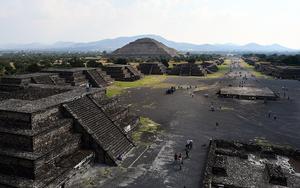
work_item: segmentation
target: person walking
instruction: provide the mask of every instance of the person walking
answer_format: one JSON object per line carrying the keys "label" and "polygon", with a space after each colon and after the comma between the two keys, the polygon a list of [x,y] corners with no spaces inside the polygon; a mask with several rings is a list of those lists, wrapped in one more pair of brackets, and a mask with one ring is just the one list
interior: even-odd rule
{"label": "person walking", "polygon": [[182,169],[183,161],[182,154],[180,152],[178,157],[179,161],[179,165],[181,171]]}
{"label": "person walking", "polygon": [[192,150],[193,144],[193,140],[189,140],[189,149]]}
{"label": "person walking", "polygon": [[90,85],[88,81],[86,84],[86,91],[89,92],[90,90]]}
{"label": "person walking", "polygon": [[187,148],[185,149],[186,157],[187,158],[189,158],[189,151],[191,151]]}
{"label": "person walking", "polygon": [[176,152],[174,155],[174,162],[176,163],[178,159],[178,154]]}

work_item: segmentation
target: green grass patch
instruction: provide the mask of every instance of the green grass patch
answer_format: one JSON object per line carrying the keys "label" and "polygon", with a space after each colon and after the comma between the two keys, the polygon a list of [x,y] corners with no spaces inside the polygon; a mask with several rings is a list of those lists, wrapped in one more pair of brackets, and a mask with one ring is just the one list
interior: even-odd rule
{"label": "green grass patch", "polygon": [[157,123],[148,118],[144,117],[140,117],[140,124],[141,124],[137,130],[133,132],[132,137],[133,141],[140,144],[146,144],[152,141],[152,139],[151,138],[157,134],[160,130],[160,124]]}
{"label": "green grass patch", "polygon": [[254,143],[261,146],[266,147],[271,147],[273,146],[281,148],[291,149],[293,148],[289,145],[284,144],[284,145],[282,144],[272,143],[264,138],[265,137],[257,137],[255,138],[254,139]]}
{"label": "green grass patch", "polygon": [[240,64],[241,66],[242,67],[248,71],[253,75],[258,78],[271,78],[271,77],[260,72],[256,70],[254,66],[250,65],[244,61],[242,60]]}
{"label": "green grass patch", "polygon": [[143,78],[139,80],[131,82],[117,81],[114,82],[114,84],[108,87],[107,88],[106,96],[111,97],[118,95],[122,93],[127,89],[133,88],[144,87],[163,88],[167,87],[168,84],[164,83],[161,83],[168,77],[165,75],[149,75],[151,76],[146,76]]}
{"label": "green grass patch", "polygon": [[113,97],[117,95],[119,95],[124,91],[123,88],[117,87],[113,85],[112,86],[108,86],[106,90],[106,96],[109,97]]}

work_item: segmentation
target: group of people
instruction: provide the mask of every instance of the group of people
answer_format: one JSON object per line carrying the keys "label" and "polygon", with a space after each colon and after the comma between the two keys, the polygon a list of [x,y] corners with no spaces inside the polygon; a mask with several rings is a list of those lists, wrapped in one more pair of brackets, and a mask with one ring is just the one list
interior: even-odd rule
{"label": "group of people", "polygon": [[269,111],[268,114],[268,118],[272,118],[270,117],[273,116],[273,119],[276,120],[277,120],[277,117],[274,113],[273,115],[271,111]]}
{"label": "group of people", "polygon": [[[183,161],[183,157],[182,153],[175,153],[174,156],[174,162],[177,166],[177,164],[179,165],[179,169],[182,170]],[[186,156],[185,157],[186,159],[189,158],[189,153],[191,149],[192,151],[193,144],[193,140],[188,140],[186,141],[185,152]]]}
{"label": "group of people", "polygon": [[173,86],[167,90],[166,93],[167,94],[173,94],[176,90],[177,89]]}

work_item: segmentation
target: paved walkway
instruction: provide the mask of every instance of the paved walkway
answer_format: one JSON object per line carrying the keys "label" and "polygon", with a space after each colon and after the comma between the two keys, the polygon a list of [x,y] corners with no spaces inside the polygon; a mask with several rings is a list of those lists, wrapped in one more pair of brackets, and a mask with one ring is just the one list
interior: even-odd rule
{"label": "paved walkway", "polygon": [[[300,148],[300,115],[300,82],[296,81],[276,80],[263,80],[252,78],[246,81],[245,85],[253,86],[266,86],[276,91],[280,91],[283,85],[289,89],[288,93],[292,100],[283,99],[279,101],[271,101],[266,104],[261,101],[252,101],[232,99],[220,99],[215,94],[218,88],[232,84],[239,84],[241,77],[233,78],[230,73],[227,77],[219,79],[208,79],[185,77],[170,77],[165,81],[177,85],[188,85],[197,86],[198,90],[193,98],[190,94],[193,90],[182,89],[177,91],[172,95],[165,95],[165,89],[158,89],[144,88],[132,89],[122,97],[121,102],[132,105],[131,109],[136,111],[138,115],[148,117],[158,123],[163,127],[163,135],[155,140],[155,143],[148,148],[129,168],[120,170],[113,176],[111,176],[104,181],[97,180],[89,187],[96,187],[100,185],[104,187],[158,188],[172,187],[179,188],[193,188],[202,187],[202,176],[206,158],[207,146],[210,138],[238,139],[242,141],[248,141],[251,139],[266,139],[272,142],[291,145]],[[174,165],[173,158],[175,152],[180,152],[184,153],[185,144],[187,139],[191,139],[195,142],[193,149],[190,153],[190,159],[184,160],[183,169],[180,171],[178,165]],[[279,119],[268,118],[267,113],[272,110],[272,115],[276,115]],[[217,109],[213,112],[209,111],[212,103]],[[239,69],[234,70],[248,75],[249,73]],[[208,97],[204,96],[208,93]]]}

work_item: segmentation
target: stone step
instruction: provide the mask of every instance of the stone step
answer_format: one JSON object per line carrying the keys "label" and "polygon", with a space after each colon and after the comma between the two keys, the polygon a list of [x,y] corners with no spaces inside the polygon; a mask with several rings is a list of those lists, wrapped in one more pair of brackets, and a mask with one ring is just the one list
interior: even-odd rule
{"label": "stone step", "polygon": [[37,131],[30,130],[14,129],[8,129],[0,128],[0,146],[3,148],[7,147],[22,151],[26,151],[30,152],[37,151],[39,152],[43,150],[48,150],[52,148],[60,142],[60,139],[65,137],[71,134],[72,127],[73,123],[72,119],[61,119],[63,120],[58,120],[50,124],[50,126]]}
{"label": "stone step", "polygon": [[10,175],[32,179],[37,179],[43,176],[43,171],[49,169],[47,166],[53,166],[54,162],[58,159],[71,154],[80,148],[81,135],[77,134],[75,135],[71,135],[64,138],[60,140],[60,145],[53,149],[41,152],[28,152],[20,151],[12,149],[2,148],[0,150],[0,173]]}
{"label": "stone step", "polygon": [[84,129],[88,132],[97,144],[107,152],[109,156],[112,160],[117,160],[118,156],[123,154],[129,151],[133,147],[133,143],[128,139],[119,127],[112,122],[112,121],[103,111],[93,100],[86,96],[82,98],[64,105],[67,110],[82,127]]}
{"label": "stone step", "polygon": [[96,71],[96,69],[91,69],[93,70],[87,70],[86,72],[87,76],[94,87],[103,87],[107,86],[107,84],[106,80],[104,80],[101,74]]}

